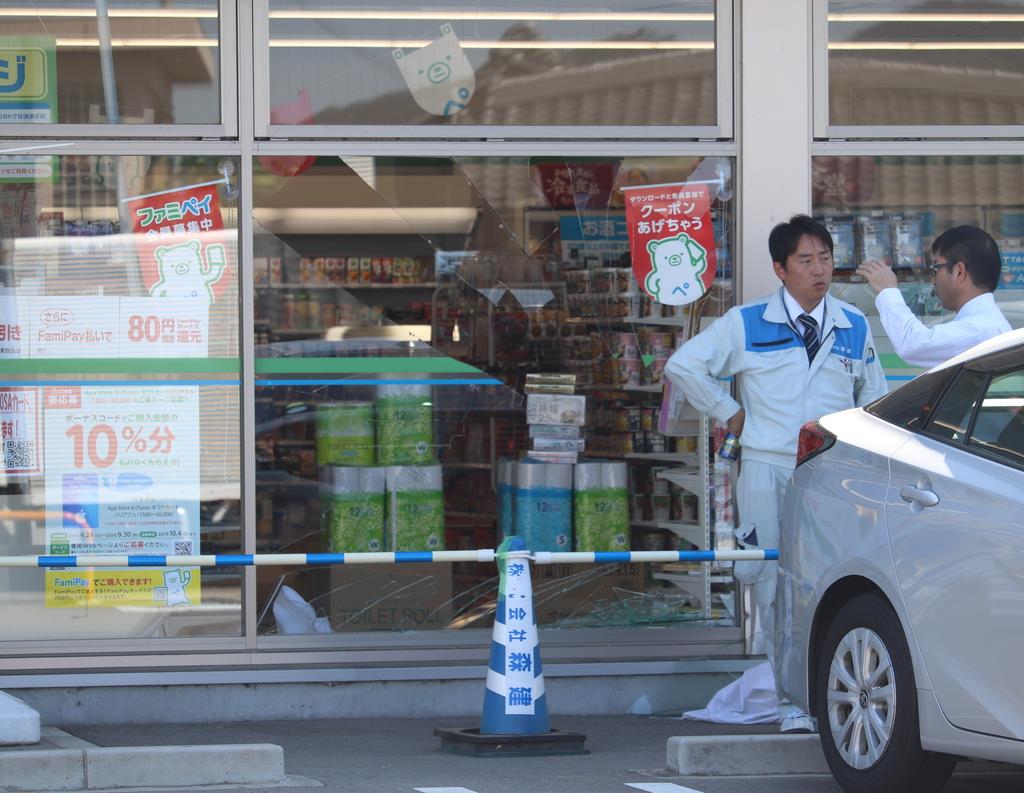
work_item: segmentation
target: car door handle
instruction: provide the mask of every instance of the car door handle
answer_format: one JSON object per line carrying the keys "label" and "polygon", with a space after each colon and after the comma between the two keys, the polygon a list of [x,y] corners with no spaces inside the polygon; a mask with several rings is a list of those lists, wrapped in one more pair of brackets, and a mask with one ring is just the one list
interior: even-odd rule
{"label": "car door handle", "polygon": [[932,507],[937,505],[940,500],[938,495],[930,490],[909,486],[903,486],[900,490],[900,498],[907,502],[920,505],[922,507]]}

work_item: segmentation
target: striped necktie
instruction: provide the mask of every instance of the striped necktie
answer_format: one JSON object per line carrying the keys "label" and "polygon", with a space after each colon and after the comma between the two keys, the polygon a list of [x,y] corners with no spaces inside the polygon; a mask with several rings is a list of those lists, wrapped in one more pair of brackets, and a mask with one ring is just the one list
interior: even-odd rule
{"label": "striped necktie", "polygon": [[815,355],[819,348],[820,344],[818,333],[818,324],[814,318],[807,314],[802,314],[797,318],[803,327],[802,337],[807,353],[809,363],[813,360]]}

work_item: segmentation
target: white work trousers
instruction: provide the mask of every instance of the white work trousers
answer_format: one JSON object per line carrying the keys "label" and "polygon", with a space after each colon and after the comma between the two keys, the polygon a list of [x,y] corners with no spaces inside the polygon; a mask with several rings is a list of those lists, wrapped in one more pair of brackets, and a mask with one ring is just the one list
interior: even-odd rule
{"label": "white work trousers", "polygon": [[[752,542],[756,531],[756,547],[778,549],[780,537],[779,522],[786,485],[791,475],[790,469],[758,461],[742,461],[736,489],[739,523],[736,534],[741,541],[745,538],[747,547],[754,547]],[[775,603],[778,561],[739,561],[734,564],[734,573],[737,580],[753,586],[758,615],[752,649],[756,653],[765,652],[774,669],[775,664],[773,635],[775,619]]]}

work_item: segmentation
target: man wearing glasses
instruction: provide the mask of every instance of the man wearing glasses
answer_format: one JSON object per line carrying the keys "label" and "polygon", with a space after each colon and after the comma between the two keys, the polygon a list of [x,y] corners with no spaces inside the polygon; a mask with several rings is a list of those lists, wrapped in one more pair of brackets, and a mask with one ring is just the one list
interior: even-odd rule
{"label": "man wearing glasses", "polygon": [[896,275],[889,266],[874,260],[863,263],[857,270],[877,294],[876,305],[881,323],[899,356],[911,366],[930,368],[976,345],[1012,329],[993,297],[1001,272],[1000,254],[996,243],[990,235],[976,226],[963,225],[946,230],[932,244],[933,263],[929,268],[936,295],[944,308],[955,313],[953,320],[930,327],[924,325],[907,306],[898,288]]}

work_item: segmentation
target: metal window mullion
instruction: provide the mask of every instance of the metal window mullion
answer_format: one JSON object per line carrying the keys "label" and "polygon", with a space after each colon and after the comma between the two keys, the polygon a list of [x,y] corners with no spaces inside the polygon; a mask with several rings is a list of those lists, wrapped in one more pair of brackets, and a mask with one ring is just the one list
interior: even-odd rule
{"label": "metal window mullion", "polygon": [[236,4],[234,0],[219,0],[218,24],[219,56],[219,79],[220,119],[223,137],[236,137],[238,133],[239,95],[239,63],[236,55],[241,41],[235,13]]}
{"label": "metal window mullion", "polygon": [[660,139],[668,141],[693,140],[715,140],[723,137],[719,125],[683,126],[660,125],[656,126],[604,125],[554,126],[498,125],[431,126],[399,125],[280,125],[269,125],[261,137],[319,139],[356,139],[417,140],[430,139],[473,140],[604,139],[640,139]]}
{"label": "metal window mullion", "polygon": [[75,123],[67,124],[58,123],[54,124],[3,124],[4,137],[13,137],[38,139],[59,138],[100,138],[161,139],[170,138],[186,140],[193,139],[222,138],[227,137],[224,124],[82,124]]}
{"label": "metal window mullion", "polygon": [[876,125],[868,126],[846,125],[827,125],[825,138],[833,139],[840,138],[846,140],[856,139],[875,140],[910,139],[932,140],[991,139],[994,143],[1008,139],[1024,140],[1024,125]]}
{"label": "metal window mullion", "polygon": [[820,141],[811,144],[811,156],[940,156],[949,155],[972,156],[1024,156],[1024,140],[986,141],[966,139],[957,141],[949,140],[875,141],[860,140],[844,141]]}
{"label": "metal window mullion", "polygon": [[734,67],[735,50],[734,45],[733,0],[716,0],[715,5],[716,119],[718,133],[715,137],[729,139],[734,138],[734,98],[735,94]]}
{"label": "metal window mullion", "polygon": [[105,155],[114,156],[140,154],[155,156],[188,155],[193,156],[238,156],[240,146],[234,141],[205,140],[201,141],[159,141],[132,139],[106,140],[92,139],[49,140],[29,139],[6,139],[0,140],[0,154],[24,152],[42,155]]}
{"label": "metal window mullion", "polygon": [[253,152],[260,155],[297,156],[339,156],[354,155],[377,156],[460,157],[519,157],[598,156],[617,157],[654,156],[669,157],[692,156],[737,156],[737,145],[732,142],[605,141],[442,141],[412,141],[348,140],[344,141],[304,140],[273,141],[255,141]]}
{"label": "metal window mullion", "polygon": [[[253,176],[254,118],[252,112],[239,112],[239,145],[241,156],[239,180],[239,224],[238,269],[240,304],[239,309],[241,368],[241,481],[243,541],[243,551],[250,554],[256,552],[256,474],[255,387],[254,369],[255,345],[254,319],[255,291],[253,282],[254,212]],[[255,651],[257,643],[257,583],[255,567],[248,566],[243,571],[242,616],[245,645]],[[252,46],[254,22],[251,5],[240,2],[238,12],[238,40],[245,43],[238,50],[239,75],[254,73],[255,51]],[[253,84],[247,81],[247,85],[239,87],[240,108],[251,107]]]}
{"label": "metal window mullion", "polygon": [[828,39],[828,0],[813,0],[811,27],[811,42],[812,116],[813,122],[812,139],[827,137],[829,107]]}
{"label": "metal window mullion", "polygon": [[[250,63],[252,78],[252,102],[250,106],[254,136],[258,138],[270,137],[270,105],[269,101],[270,81],[269,73],[270,65],[269,38],[269,0],[255,0],[251,3],[250,34],[246,41],[246,46],[250,47]],[[295,127],[291,129],[304,132],[305,127]],[[290,131],[281,137],[290,136]],[[257,58],[255,53],[259,53],[261,57]]]}

